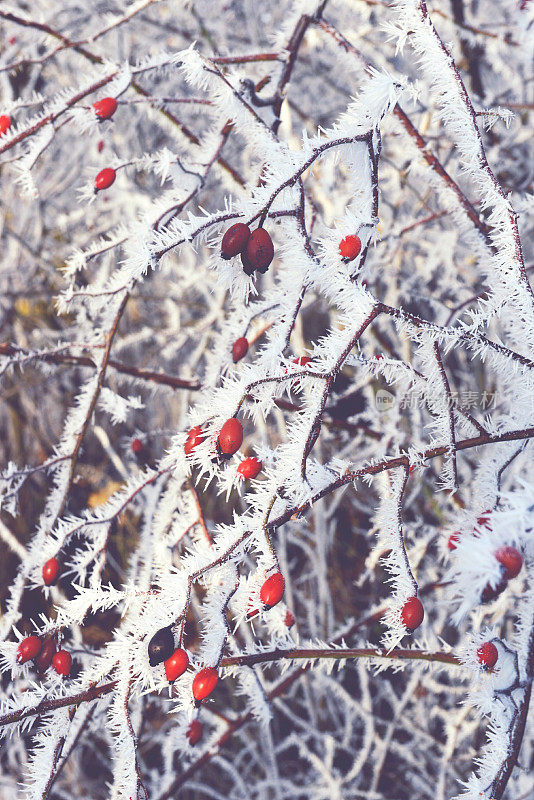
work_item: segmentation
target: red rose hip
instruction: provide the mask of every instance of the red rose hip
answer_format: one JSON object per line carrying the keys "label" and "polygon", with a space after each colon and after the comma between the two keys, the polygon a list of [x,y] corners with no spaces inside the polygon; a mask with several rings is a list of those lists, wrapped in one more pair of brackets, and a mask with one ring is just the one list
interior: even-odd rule
{"label": "red rose hip", "polygon": [[224,455],[234,455],[239,449],[243,440],[243,428],[239,420],[234,417],[227,420],[222,427],[218,439],[218,444],[221,451]]}
{"label": "red rose hip", "polygon": [[23,664],[37,657],[41,650],[42,644],[40,638],[34,635],[32,635],[23,639],[18,646],[16,658],[17,663]]}
{"label": "red rose hip", "polygon": [[262,462],[254,457],[250,457],[243,460],[239,465],[237,469],[237,473],[242,479],[249,480],[256,478],[262,469]]}
{"label": "red rose hip", "polygon": [[189,663],[188,653],[183,649],[177,648],[169,658],[164,663],[165,671],[167,679],[171,684],[173,682],[185,672]]}
{"label": "red rose hip", "polygon": [[46,586],[50,586],[54,584],[58,578],[60,567],[59,562],[57,558],[54,557],[50,559],[43,565],[42,572],[43,581]]}
{"label": "red rose hip", "polygon": [[248,241],[245,252],[247,263],[254,269],[263,273],[267,270],[274,257],[274,246],[271,238],[267,231],[263,228],[257,228],[251,235]]}
{"label": "red rose hip", "polygon": [[138,454],[142,451],[143,447],[143,444],[141,440],[137,438],[136,438],[132,441],[131,446],[131,448],[134,454]]}
{"label": "red rose hip", "polygon": [[201,740],[203,733],[203,728],[202,724],[198,719],[194,719],[190,724],[186,732],[186,736],[191,746],[195,745]]}
{"label": "red rose hip", "polygon": [[348,235],[339,243],[339,252],[345,262],[349,262],[355,259],[359,254],[361,250],[361,239],[356,235]]}
{"label": "red rose hip", "polygon": [[504,578],[507,580],[514,578],[518,575],[521,570],[523,563],[523,558],[516,548],[509,546],[505,546],[498,549],[495,553],[495,558],[504,567]]}
{"label": "red rose hip", "polygon": [[214,690],[218,681],[218,670],[212,667],[206,667],[201,670],[195,675],[192,686],[193,697],[199,703],[211,694]]}
{"label": "red rose hip", "polygon": [[189,456],[194,449],[205,440],[202,434],[202,430],[200,426],[194,426],[189,432],[184,447],[185,454]]}
{"label": "red rose hip", "polygon": [[106,97],[93,103],[93,108],[97,116],[101,120],[106,120],[112,117],[116,110],[117,110],[118,104],[116,99],[112,97]]}
{"label": "red rose hip", "polygon": [[480,664],[487,669],[492,669],[495,665],[498,659],[498,651],[495,645],[491,642],[485,642],[477,649],[477,657]]}
{"label": "red rose hip", "polygon": [[59,675],[64,676],[68,676],[70,672],[72,664],[72,656],[65,650],[60,650],[52,657],[52,664],[54,669]]}
{"label": "red rose hip", "polygon": [[116,171],[112,168],[107,167],[100,171],[97,175],[95,179],[95,192],[97,192],[109,188],[114,182],[116,178]]}
{"label": "red rose hip", "polygon": [[221,257],[227,261],[243,252],[247,246],[251,234],[250,229],[245,223],[236,223],[229,228],[224,234],[221,245]]}
{"label": "red rose hip", "polygon": [[266,608],[270,608],[277,604],[283,597],[285,589],[285,581],[283,575],[280,573],[273,573],[263,584],[260,591],[260,599]]}
{"label": "red rose hip", "polygon": [[10,115],[0,115],[0,136],[4,135],[8,131],[11,126],[12,122]]}
{"label": "red rose hip", "polygon": [[407,599],[403,607],[401,613],[401,618],[403,623],[408,630],[414,630],[420,626],[424,618],[424,609],[420,599],[414,596]]}
{"label": "red rose hip", "polygon": [[244,337],[239,337],[234,343],[232,347],[232,355],[234,363],[236,363],[246,356],[249,346],[248,340]]}
{"label": "red rose hip", "polygon": [[36,667],[39,672],[45,672],[49,667],[56,652],[56,645],[54,639],[47,639],[43,644],[41,650],[35,660]]}

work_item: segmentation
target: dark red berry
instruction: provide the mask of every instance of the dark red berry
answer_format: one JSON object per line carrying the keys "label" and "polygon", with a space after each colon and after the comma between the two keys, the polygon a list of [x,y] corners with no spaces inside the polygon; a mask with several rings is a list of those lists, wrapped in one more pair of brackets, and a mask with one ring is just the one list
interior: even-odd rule
{"label": "dark red berry", "polygon": [[243,460],[239,465],[236,472],[245,480],[250,480],[256,478],[262,468],[262,462],[254,457],[250,457]]}
{"label": "dark red berry", "polygon": [[107,167],[99,172],[95,179],[95,191],[100,191],[109,188],[114,182],[116,178],[116,171],[112,168]]}
{"label": "dark red berry", "polygon": [[227,261],[243,252],[247,246],[251,234],[250,229],[245,223],[236,223],[229,228],[224,234],[221,245],[221,257]]}
{"label": "dark red berry", "polygon": [[218,439],[218,444],[222,453],[226,455],[232,455],[238,451],[243,441],[243,427],[239,420],[234,417],[232,417],[225,422],[222,427]]}
{"label": "dark red berry", "polygon": [[189,662],[188,654],[184,649],[178,648],[172,654],[164,663],[167,680],[171,683],[181,676],[187,669]]}
{"label": "dark red berry", "polygon": [[361,239],[356,235],[348,235],[339,243],[339,251],[344,261],[349,262],[355,259],[359,254],[361,250]]}
{"label": "dark red berry", "polygon": [[492,669],[495,665],[498,659],[498,651],[495,645],[491,642],[485,642],[477,649],[477,657],[479,662],[487,669]]}
{"label": "dark red berry", "polygon": [[194,426],[189,432],[184,447],[185,454],[189,455],[197,445],[201,444],[205,440],[202,434],[202,430],[200,426]]}
{"label": "dark red berry", "polygon": [[218,679],[218,670],[212,667],[206,667],[201,670],[195,675],[192,686],[192,690],[195,700],[199,703],[211,694],[217,685]]}
{"label": "dark red berry", "polygon": [[232,355],[234,363],[236,363],[246,356],[249,346],[248,340],[244,337],[239,337],[234,343],[232,347]]}
{"label": "dark red berry", "polygon": [[41,650],[35,660],[36,667],[39,672],[45,672],[49,667],[56,652],[56,645],[54,639],[50,638],[43,643]]}
{"label": "dark red berry", "polygon": [[131,446],[131,448],[134,454],[138,454],[142,451],[144,446],[141,440],[137,438],[136,438],[132,441]]}
{"label": "dark red berry", "polygon": [[23,664],[35,658],[40,653],[42,645],[40,638],[34,635],[32,635],[23,639],[20,643],[17,650],[16,660],[19,664]]}
{"label": "dark red berry", "polygon": [[65,650],[60,650],[52,657],[52,664],[55,671],[60,675],[64,676],[68,676],[70,672],[72,664],[72,656]]}
{"label": "dark red berry", "polygon": [[273,573],[263,584],[260,591],[260,599],[264,605],[269,608],[277,604],[283,597],[285,589],[285,581],[283,575],[280,573]]}
{"label": "dark red berry", "polygon": [[104,147],[104,142],[103,140],[99,140],[99,141],[97,144],[97,150],[99,153],[103,151]]}
{"label": "dark red berry", "polygon": [[514,578],[518,575],[521,570],[523,563],[523,558],[516,548],[509,546],[505,546],[498,549],[495,553],[495,558],[504,568],[504,578],[507,580]]}
{"label": "dark red berry", "polygon": [[57,558],[53,557],[46,562],[43,566],[42,571],[42,575],[44,583],[47,586],[53,585],[56,581],[58,577],[60,568],[59,562]]}
{"label": "dark red berry", "polygon": [[8,130],[11,126],[12,122],[10,115],[0,115],[0,136],[4,135]]}
{"label": "dark red berry", "polygon": [[198,719],[194,719],[190,724],[187,730],[186,735],[188,739],[191,746],[195,745],[201,740],[203,733],[203,728],[202,724]]}
{"label": "dark red berry", "polygon": [[173,653],[175,648],[173,635],[171,625],[157,631],[151,639],[148,645],[149,664],[153,667],[169,659]]}
{"label": "dark red berry", "polygon": [[407,599],[403,607],[401,613],[401,618],[403,623],[408,630],[414,630],[420,626],[424,618],[424,609],[420,599],[414,596]]}
{"label": "dark red berry", "polygon": [[97,116],[101,120],[105,120],[111,118],[117,109],[118,105],[117,100],[112,97],[106,97],[93,103],[93,108]]}
{"label": "dark red berry", "polygon": [[449,537],[447,545],[449,550],[453,551],[454,550],[455,550],[460,539],[460,532],[453,532]]}
{"label": "dark red berry", "polygon": [[481,603],[488,603],[494,600],[507,588],[508,582],[507,578],[503,577],[497,585],[493,586],[488,582],[482,591],[481,596]]}
{"label": "dark red berry", "polygon": [[284,624],[288,627],[292,627],[295,622],[295,618],[293,614],[290,610],[287,610],[284,620]]}
{"label": "dark red berry", "polygon": [[268,268],[274,257],[274,246],[271,238],[267,231],[263,228],[257,228],[250,236],[246,248],[246,255],[247,261],[253,268],[262,272]]}

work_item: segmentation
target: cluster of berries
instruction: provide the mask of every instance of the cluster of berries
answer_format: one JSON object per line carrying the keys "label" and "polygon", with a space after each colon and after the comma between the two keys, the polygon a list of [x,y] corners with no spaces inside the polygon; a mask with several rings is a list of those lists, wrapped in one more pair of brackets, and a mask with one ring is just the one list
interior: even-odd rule
{"label": "cluster of berries", "polygon": [[[243,441],[243,428],[241,423],[237,418],[233,417],[224,422],[217,439],[217,451],[220,457],[224,459],[228,459],[238,451]],[[237,468],[237,472],[239,480],[250,480],[256,478],[262,469],[262,462],[253,456],[243,459]],[[200,426],[194,426],[189,432],[184,447],[185,455],[189,456],[197,446],[203,442],[205,438]]]}
{"label": "cluster of berries", "polygon": [[37,669],[40,673],[44,673],[51,664],[56,672],[62,676],[68,676],[71,670],[72,664],[72,657],[68,651],[61,649],[57,651],[56,644],[53,638],[48,638],[43,642],[37,635],[31,635],[23,639],[18,646],[16,658],[18,664],[23,664],[33,659]]}
{"label": "cluster of berries", "polygon": [[[171,625],[157,631],[148,643],[148,654],[150,666],[154,667],[163,662],[167,679],[171,683],[184,674],[190,664],[187,652],[182,648],[175,648],[174,636]],[[192,691],[195,702],[198,707],[214,690],[219,679],[218,670],[214,667],[205,667],[195,674],[192,685]],[[270,608],[277,604],[282,599],[285,589],[285,582],[282,574],[278,572],[270,576],[263,584],[260,591],[260,598],[265,608]],[[191,744],[197,743],[202,731],[196,725],[191,733],[191,725],[187,735],[195,739]]]}
{"label": "cluster of berries", "polygon": [[235,223],[224,234],[221,245],[221,257],[227,261],[240,254],[244,272],[250,277],[254,271],[266,273],[274,257],[274,246],[270,234],[261,226],[252,232],[246,223]]}

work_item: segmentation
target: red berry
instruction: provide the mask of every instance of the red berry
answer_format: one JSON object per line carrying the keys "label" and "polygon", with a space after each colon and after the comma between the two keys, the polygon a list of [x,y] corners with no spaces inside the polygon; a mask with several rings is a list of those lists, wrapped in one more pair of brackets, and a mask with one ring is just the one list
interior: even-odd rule
{"label": "red berry", "polygon": [[277,604],[283,597],[285,589],[285,581],[283,575],[280,573],[273,573],[263,584],[260,591],[260,598],[263,604],[269,608]]}
{"label": "red berry", "polygon": [[140,453],[144,446],[141,440],[137,438],[136,438],[132,441],[131,446],[131,448],[134,454],[136,454]]}
{"label": "red berry", "polygon": [[288,610],[287,611],[284,619],[284,623],[288,628],[292,627],[295,622],[295,618],[292,612]]}
{"label": "red berry", "polygon": [[452,551],[455,550],[460,539],[460,532],[453,532],[449,537],[447,547],[448,545],[448,549]]}
{"label": "red berry", "polygon": [[519,574],[523,564],[523,558],[516,548],[509,546],[505,546],[498,549],[495,553],[495,558],[504,568],[504,578],[507,580],[514,578]]}
{"label": "red berry", "polygon": [[232,417],[225,422],[222,427],[218,439],[219,448],[224,455],[232,455],[237,452],[241,445],[243,440],[243,427],[239,420],[234,417]]}
{"label": "red berry", "polygon": [[403,607],[401,613],[401,618],[403,623],[408,630],[414,630],[420,626],[424,617],[424,609],[420,599],[414,596],[407,599]]}
{"label": "red berry", "polygon": [[17,37],[15,36],[11,36],[8,41],[11,46],[17,42]]}
{"label": "red berry", "polygon": [[228,260],[238,255],[244,251],[251,235],[250,228],[244,223],[236,223],[229,228],[224,234],[221,245],[221,258]]}
{"label": "red berry", "polygon": [[187,652],[183,649],[177,648],[169,658],[164,663],[167,680],[172,683],[184,673],[188,667],[189,661]]}
{"label": "red berry", "polygon": [[268,232],[263,228],[257,228],[250,236],[246,248],[246,257],[247,263],[251,265],[253,269],[257,270],[263,273],[267,270],[274,257],[274,246],[271,238]]}
{"label": "red berry", "polygon": [[105,97],[93,104],[93,108],[97,116],[101,120],[105,120],[111,118],[117,109],[118,105],[117,100],[112,97]]}
{"label": "red berry", "polygon": [[485,642],[477,649],[477,656],[478,660],[485,668],[490,669],[494,667],[498,659],[498,651],[495,645],[491,642]]}
{"label": "red berry", "polygon": [[249,346],[248,340],[244,337],[239,337],[234,343],[232,347],[232,355],[234,363],[236,363],[246,356]]}
{"label": "red berry", "polygon": [[507,587],[508,581],[506,577],[503,577],[497,585],[493,586],[488,582],[482,591],[481,596],[481,603],[487,603],[492,601],[498,597]]}
{"label": "red berry", "polygon": [[200,426],[194,426],[189,432],[184,447],[185,454],[189,455],[197,445],[201,444],[204,440]]}
{"label": "red berry", "polygon": [[16,660],[18,664],[23,664],[35,658],[40,653],[42,645],[40,638],[32,634],[31,636],[24,638],[20,643],[17,650]]}
{"label": "red berry", "polygon": [[97,150],[99,153],[103,151],[104,147],[104,142],[103,140],[99,140],[99,141],[97,144]]}
{"label": "red berry", "polygon": [[243,479],[248,480],[256,478],[262,468],[262,462],[254,457],[249,457],[242,461],[237,468],[237,472]]}
{"label": "red berry", "polygon": [[218,670],[212,667],[206,667],[201,670],[195,675],[192,686],[192,690],[195,700],[199,703],[211,694],[215,688],[218,681]]}
{"label": "red berry", "polygon": [[6,133],[11,126],[12,122],[10,115],[2,115],[0,118],[0,136]]}
{"label": "red berry", "polygon": [[67,651],[63,650],[59,650],[52,658],[52,664],[55,671],[60,675],[64,676],[68,676],[70,672],[72,664],[72,656]]}
{"label": "red berry", "polygon": [[103,190],[109,188],[114,182],[116,178],[116,172],[113,168],[107,167],[99,172],[95,179],[95,191]]}
{"label": "red berry", "polygon": [[54,639],[50,638],[43,643],[41,650],[35,660],[36,667],[39,672],[45,672],[51,664],[53,656],[56,652],[56,645]]}
{"label": "red berry", "polygon": [[46,562],[43,566],[42,571],[42,575],[44,583],[47,586],[53,585],[56,581],[58,577],[60,567],[59,562],[57,558],[53,557]]}
{"label": "red berry", "polygon": [[355,259],[359,254],[361,250],[361,239],[356,235],[348,235],[339,243],[339,251],[344,261],[349,262]]}
{"label": "red berry", "polygon": [[203,732],[203,728],[202,724],[198,719],[194,719],[190,724],[187,730],[186,735],[188,739],[191,746],[195,745],[199,742],[202,737]]}

